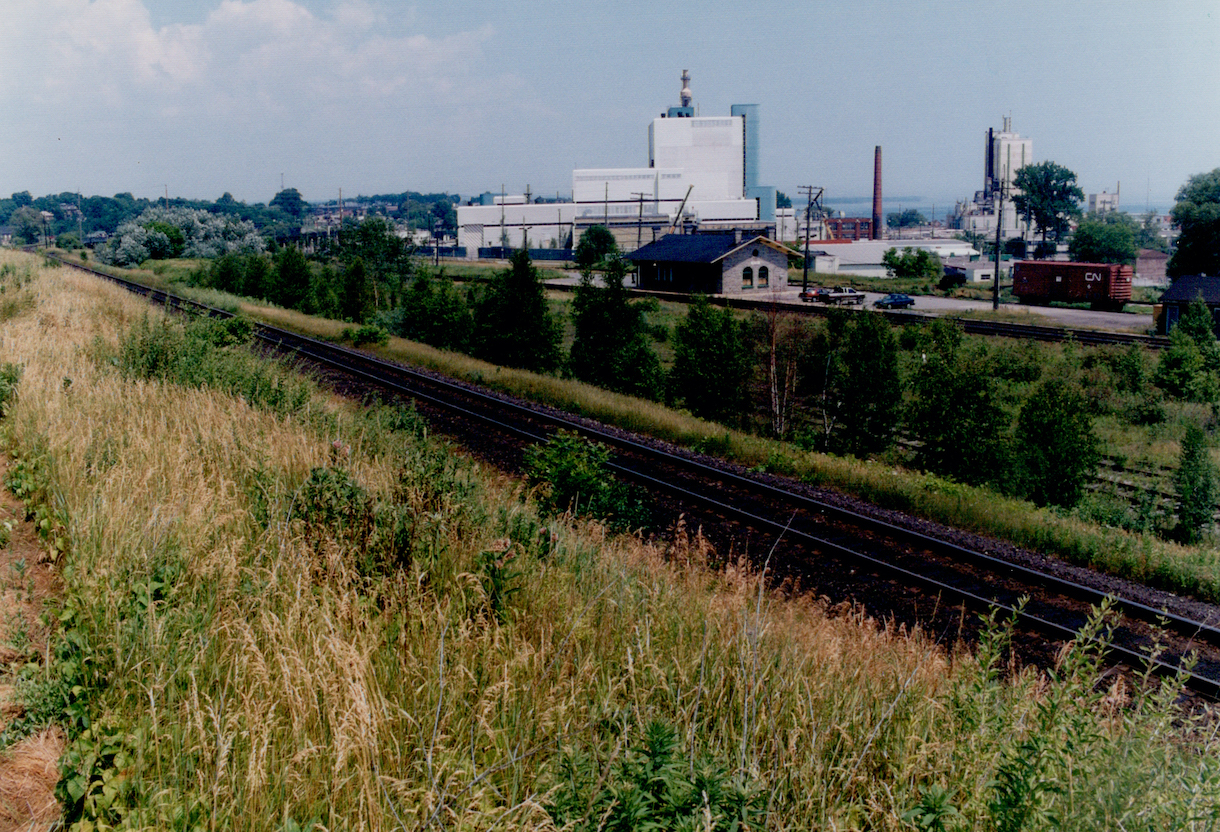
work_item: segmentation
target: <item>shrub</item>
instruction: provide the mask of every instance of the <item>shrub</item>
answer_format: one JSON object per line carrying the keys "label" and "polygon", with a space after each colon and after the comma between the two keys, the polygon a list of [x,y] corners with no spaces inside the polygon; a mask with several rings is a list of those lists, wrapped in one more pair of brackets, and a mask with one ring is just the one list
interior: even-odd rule
{"label": "shrub", "polygon": [[15,364],[6,363],[0,366],[0,416],[5,414],[10,404],[15,397],[17,388],[23,373],[23,366]]}
{"label": "shrub", "polygon": [[1079,390],[1058,377],[1052,377],[1040,384],[1023,406],[1018,417],[1017,438],[1023,491],[1038,505],[1072,506],[1078,501],[1099,460],[1100,454],[1086,400]]}
{"label": "shrub", "polygon": [[1178,468],[1173,477],[1174,490],[1177,499],[1178,515],[1177,535],[1183,542],[1193,543],[1198,541],[1205,529],[1211,526],[1220,489],[1215,468],[1210,459],[1206,434],[1197,424],[1189,423],[1182,441]]}
{"label": "shrub", "polygon": [[610,521],[617,527],[636,528],[647,524],[648,514],[642,501],[629,486],[615,479],[608,470],[609,450],[603,445],[589,441],[575,433],[559,431],[544,445],[534,445],[526,451],[526,473],[531,486],[538,488],[541,501],[547,510],[553,512],[568,511]]}
{"label": "shrub", "polygon": [[389,343],[389,334],[383,327],[373,324],[366,324],[357,328],[345,328],[341,335],[342,340],[349,341],[356,347],[365,346],[371,344],[380,346]]}
{"label": "shrub", "polygon": [[646,725],[641,741],[629,748],[620,758],[604,763],[583,752],[564,753],[558,766],[556,790],[547,810],[557,825],[579,832],[599,830],[695,829],[709,831],[765,828],[766,794],[751,787],[744,777],[730,775],[725,766],[703,755],[693,760],[685,749],[679,749],[674,728],[658,719]]}

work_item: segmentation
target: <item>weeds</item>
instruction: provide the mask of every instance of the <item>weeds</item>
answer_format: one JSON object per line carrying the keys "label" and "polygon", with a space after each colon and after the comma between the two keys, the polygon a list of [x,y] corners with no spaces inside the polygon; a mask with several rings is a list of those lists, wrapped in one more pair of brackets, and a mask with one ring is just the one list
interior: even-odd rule
{"label": "weeds", "polygon": [[[294,412],[251,407],[233,392],[123,375],[90,358],[92,341],[120,344],[113,320],[140,321],[140,302],[61,271],[40,275],[39,312],[6,324],[7,358],[25,365],[25,378],[5,424],[6,447],[21,459],[38,458],[45,492],[63,505],[71,545],[62,563],[67,596],[49,666],[30,671],[35,710],[70,727],[61,798],[80,826],[137,828],[526,829],[651,821],[674,828],[897,829],[919,822],[927,828],[990,829],[1019,816],[1040,831],[1054,818],[1065,828],[1205,829],[1220,806],[1220,755],[1210,731],[1176,706],[1177,684],[1099,678],[1090,647],[1074,646],[1052,675],[1013,667],[1003,625],[984,638],[978,656],[942,652],[931,640],[848,609],[828,614],[814,598],[767,596],[761,577],[736,564],[712,573],[698,538],[673,541],[670,552],[607,534],[603,526],[555,522],[521,498],[522,486],[489,476],[429,439],[409,412],[362,411],[316,398]],[[921,499],[969,502],[972,491],[920,487]],[[39,320],[62,320],[68,307],[78,312],[76,326],[46,329]],[[319,551],[341,555],[318,569]]]}
{"label": "weeds", "polygon": [[548,811],[557,825],[579,832],[598,830],[703,830],[707,832],[761,828],[766,820],[766,795],[742,777],[732,777],[724,765],[704,755],[692,759],[679,748],[674,727],[656,719],[645,726],[638,742],[605,762],[590,755],[570,750],[561,756],[555,777],[556,787]]}
{"label": "weeds", "polygon": [[650,525],[649,512],[640,496],[627,485],[615,479],[608,469],[609,451],[604,445],[587,440],[575,433],[560,430],[544,445],[536,445],[527,449],[525,467],[529,483],[538,489],[543,507],[550,512],[570,511],[574,514],[607,520],[616,528],[629,529]]}

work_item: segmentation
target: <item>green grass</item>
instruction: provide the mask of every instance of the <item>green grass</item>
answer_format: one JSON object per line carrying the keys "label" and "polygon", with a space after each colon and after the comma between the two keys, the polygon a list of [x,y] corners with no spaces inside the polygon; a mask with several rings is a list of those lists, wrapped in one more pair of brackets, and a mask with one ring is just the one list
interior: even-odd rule
{"label": "green grass", "polygon": [[869,618],[863,609],[826,610],[814,597],[775,595],[736,561],[710,571],[708,544],[683,526],[656,547],[541,512],[522,490],[425,437],[420,423],[383,410],[363,411],[319,393],[292,413],[263,408],[189,377],[125,378],[113,361],[145,307],[119,289],[60,270],[42,271],[36,308],[6,323],[6,359],[24,367],[15,404],[2,426],[6,450],[38,460],[69,537],[57,644],[48,662],[27,669],[28,712],[61,719],[70,737],[61,792],[71,820],[109,828],[337,829],[596,829],[630,815],[671,828],[726,829],[734,812],[772,829],[1027,829],[1205,829],[1220,809],[1220,761],[1214,731],[1177,705],[1177,685],[1103,677],[1098,666],[1100,621],[1062,656],[1054,676],[1010,666],[1006,626],[993,622],[974,655]]}

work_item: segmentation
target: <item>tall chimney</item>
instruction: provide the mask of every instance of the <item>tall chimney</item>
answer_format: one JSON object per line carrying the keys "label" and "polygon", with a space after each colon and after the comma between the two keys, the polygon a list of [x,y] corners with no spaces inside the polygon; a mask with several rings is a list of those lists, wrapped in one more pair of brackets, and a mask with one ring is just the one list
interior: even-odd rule
{"label": "tall chimney", "polygon": [[877,240],[881,239],[882,219],[882,146],[876,146],[875,154],[873,200],[872,223],[872,239]]}

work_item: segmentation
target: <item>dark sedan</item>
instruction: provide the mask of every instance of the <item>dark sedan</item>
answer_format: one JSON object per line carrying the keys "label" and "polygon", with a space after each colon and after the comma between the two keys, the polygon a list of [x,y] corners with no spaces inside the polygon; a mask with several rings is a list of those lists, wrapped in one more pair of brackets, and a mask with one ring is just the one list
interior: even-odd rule
{"label": "dark sedan", "polygon": [[900,309],[913,307],[915,302],[911,296],[899,293],[891,293],[881,298],[874,302],[874,306],[881,309]]}

